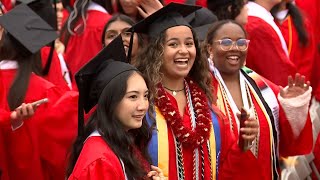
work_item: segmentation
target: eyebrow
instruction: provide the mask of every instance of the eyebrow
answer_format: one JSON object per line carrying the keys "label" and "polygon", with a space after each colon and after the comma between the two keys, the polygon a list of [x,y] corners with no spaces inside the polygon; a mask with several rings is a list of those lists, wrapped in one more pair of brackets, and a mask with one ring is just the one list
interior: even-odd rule
{"label": "eyebrow", "polygon": [[[175,40],[178,41],[180,39],[176,38],[171,38],[166,41],[167,42]],[[184,39],[186,40],[194,40],[193,37],[188,37],[186,38]]]}
{"label": "eyebrow", "polygon": [[[139,91],[133,90],[134,91],[130,91],[126,92],[126,94],[133,93],[137,93],[138,95]],[[149,90],[147,90],[143,93],[149,93]]]}

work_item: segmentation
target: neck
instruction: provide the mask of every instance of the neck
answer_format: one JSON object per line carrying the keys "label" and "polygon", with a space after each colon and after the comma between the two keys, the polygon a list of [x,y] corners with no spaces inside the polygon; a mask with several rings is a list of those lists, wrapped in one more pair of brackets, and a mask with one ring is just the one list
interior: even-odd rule
{"label": "neck", "polygon": [[162,85],[164,86],[166,90],[170,90],[168,89],[176,91],[184,89],[184,78],[176,79],[172,79],[167,77],[163,77],[162,81]]}
{"label": "neck", "polygon": [[238,72],[230,74],[225,74],[227,73],[220,72],[222,78],[225,83],[238,82],[240,77],[240,73],[238,70]]}

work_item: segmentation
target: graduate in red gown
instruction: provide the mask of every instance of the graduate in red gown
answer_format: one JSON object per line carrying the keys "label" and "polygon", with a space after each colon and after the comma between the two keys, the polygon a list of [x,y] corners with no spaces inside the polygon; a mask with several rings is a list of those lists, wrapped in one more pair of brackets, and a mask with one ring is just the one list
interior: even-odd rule
{"label": "graduate in red gown", "polygon": [[266,1],[263,5],[259,2],[257,2],[250,0],[247,5],[249,11],[248,22],[245,26],[249,36],[248,37],[250,40],[250,44],[246,61],[246,66],[250,68],[259,74],[268,79],[277,85],[286,86],[287,82],[287,77],[290,75],[294,76],[297,71],[295,64],[289,59],[288,49],[285,41],[278,26],[275,24],[274,19],[270,12],[269,12],[273,6],[277,4],[277,1]]}
{"label": "graduate in red gown", "polygon": [[[257,172],[262,176],[258,179],[279,179],[279,156],[284,156],[306,154],[310,153],[312,149],[312,127],[310,117],[308,113],[311,94],[310,82],[304,83],[305,79],[298,75],[294,79],[289,78],[288,87],[279,89],[278,86],[265,79],[251,70],[243,67],[246,57],[249,44],[245,31],[241,25],[231,20],[225,20],[217,23],[209,30],[206,43],[207,49],[214,63],[213,72],[215,78],[214,83],[215,88],[218,98],[218,106],[229,119],[231,128],[235,136],[238,137],[239,132],[240,121],[237,115],[243,107],[248,110],[251,117],[258,121],[260,126],[258,135],[253,142],[250,151],[255,158],[251,165],[250,169]],[[242,174],[244,179],[247,174]]]}
{"label": "graduate in red gown", "polygon": [[[108,11],[111,7],[105,6],[110,1],[86,0],[79,0],[75,2],[74,10],[70,14],[68,20],[66,21],[61,33],[61,39],[64,44],[66,48],[65,53],[65,59],[68,66],[70,70],[72,75],[73,75],[85,64],[92,58],[102,49],[101,38],[104,25],[108,21],[111,16]],[[74,86],[75,84],[74,80],[73,82]]]}
{"label": "graduate in red gown", "polygon": [[[6,31],[3,35],[1,40],[0,55],[0,85],[1,89],[0,100],[0,108],[6,112],[14,111],[23,103],[31,103],[47,97],[49,102],[39,106],[33,116],[24,121],[18,128],[12,129],[13,121],[5,122],[5,126],[0,127],[0,150],[6,159],[4,163],[6,176],[2,177],[9,179],[25,179],[29,180],[34,179],[64,179],[65,161],[67,151],[75,135],[77,108],[75,108],[77,104],[78,92],[72,92],[64,93],[58,88],[51,83],[36,75],[32,71],[31,67],[35,58],[40,56],[40,48],[53,40],[57,37],[56,32],[25,4],[20,4],[11,11],[0,17],[0,24]],[[25,28],[30,26],[30,19],[32,19],[32,30]],[[12,22],[16,23],[17,27],[11,27]],[[1,116],[0,119],[6,118]]]}
{"label": "graduate in red gown", "polygon": [[[150,178],[164,180],[163,174],[159,168],[150,166],[147,150],[147,145],[151,136],[151,128],[148,127],[145,116],[149,106],[149,91],[145,80],[135,67],[127,63],[120,61],[126,61],[126,57],[123,46],[121,36],[119,36],[105,48],[76,74],[77,83],[80,95],[79,104],[79,122],[78,137],[74,145],[67,174],[68,179],[73,180],[80,180],[107,179],[120,180],[127,179],[129,180]],[[97,107],[84,128],[83,125],[83,115],[81,110],[89,111],[95,106]]]}
{"label": "graduate in red gown", "polygon": [[[153,132],[149,150],[153,164],[158,166],[162,169],[165,176],[172,180],[184,179],[188,180],[195,179],[208,179],[227,178],[233,175],[236,179],[239,174],[247,172],[249,178],[257,179],[258,175],[254,172],[249,173],[249,169],[246,163],[248,159],[253,158],[250,152],[241,152],[236,141],[230,132],[229,121],[222,116],[219,116],[219,110],[214,106],[215,100],[214,95],[212,95],[211,78],[206,59],[202,57],[200,47],[194,31],[183,17],[199,9],[201,7],[171,3],[156,12],[131,28],[136,32],[147,34],[149,38],[149,43],[137,58],[137,66],[144,74],[153,85],[149,86],[153,92],[156,92],[154,105],[152,113],[148,114],[149,125],[157,127]],[[248,120],[248,127],[243,129],[246,140],[252,141],[257,134],[258,125],[256,121]],[[156,122],[151,121],[155,118]]]}

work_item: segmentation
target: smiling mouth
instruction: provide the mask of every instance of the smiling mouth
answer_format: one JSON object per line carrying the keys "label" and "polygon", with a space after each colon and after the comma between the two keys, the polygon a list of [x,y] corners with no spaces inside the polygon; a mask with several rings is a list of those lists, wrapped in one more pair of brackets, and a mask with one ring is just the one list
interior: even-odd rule
{"label": "smiling mouth", "polygon": [[239,56],[233,55],[234,56],[229,56],[228,55],[227,60],[229,63],[235,65],[233,64],[238,64],[240,60]]}
{"label": "smiling mouth", "polygon": [[187,65],[188,63],[188,59],[186,58],[184,59],[178,59],[174,60],[174,63],[178,65]]}
{"label": "smiling mouth", "polygon": [[145,115],[133,115],[133,119],[134,118],[138,120],[142,120],[144,116]]}

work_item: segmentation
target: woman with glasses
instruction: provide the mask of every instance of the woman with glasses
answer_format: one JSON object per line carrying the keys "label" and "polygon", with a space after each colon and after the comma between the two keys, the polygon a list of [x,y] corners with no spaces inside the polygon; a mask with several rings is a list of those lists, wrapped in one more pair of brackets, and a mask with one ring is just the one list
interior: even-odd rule
{"label": "woman with glasses", "polygon": [[308,112],[308,105],[310,100],[311,90],[309,86],[310,82],[305,83],[304,77],[297,74],[295,78],[288,77],[288,86],[284,88],[279,88],[274,84],[247,68],[243,67],[246,59],[249,42],[246,32],[241,25],[234,21],[230,20],[226,20],[215,23],[209,31],[207,35],[206,44],[207,51],[214,63],[213,72],[215,78],[213,82],[216,89],[218,99],[217,104],[219,109],[228,117],[229,123],[234,135],[238,138],[241,125],[238,115],[242,108],[246,109],[249,117],[259,123],[259,130],[258,135],[249,147],[252,154],[255,158],[245,160],[251,162],[251,170],[257,172],[261,175],[260,179],[278,179],[280,174],[276,171],[279,167],[278,159],[279,155],[285,156],[299,154],[305,154],[310,152],[312,147],[312,135],[311,124]]}

